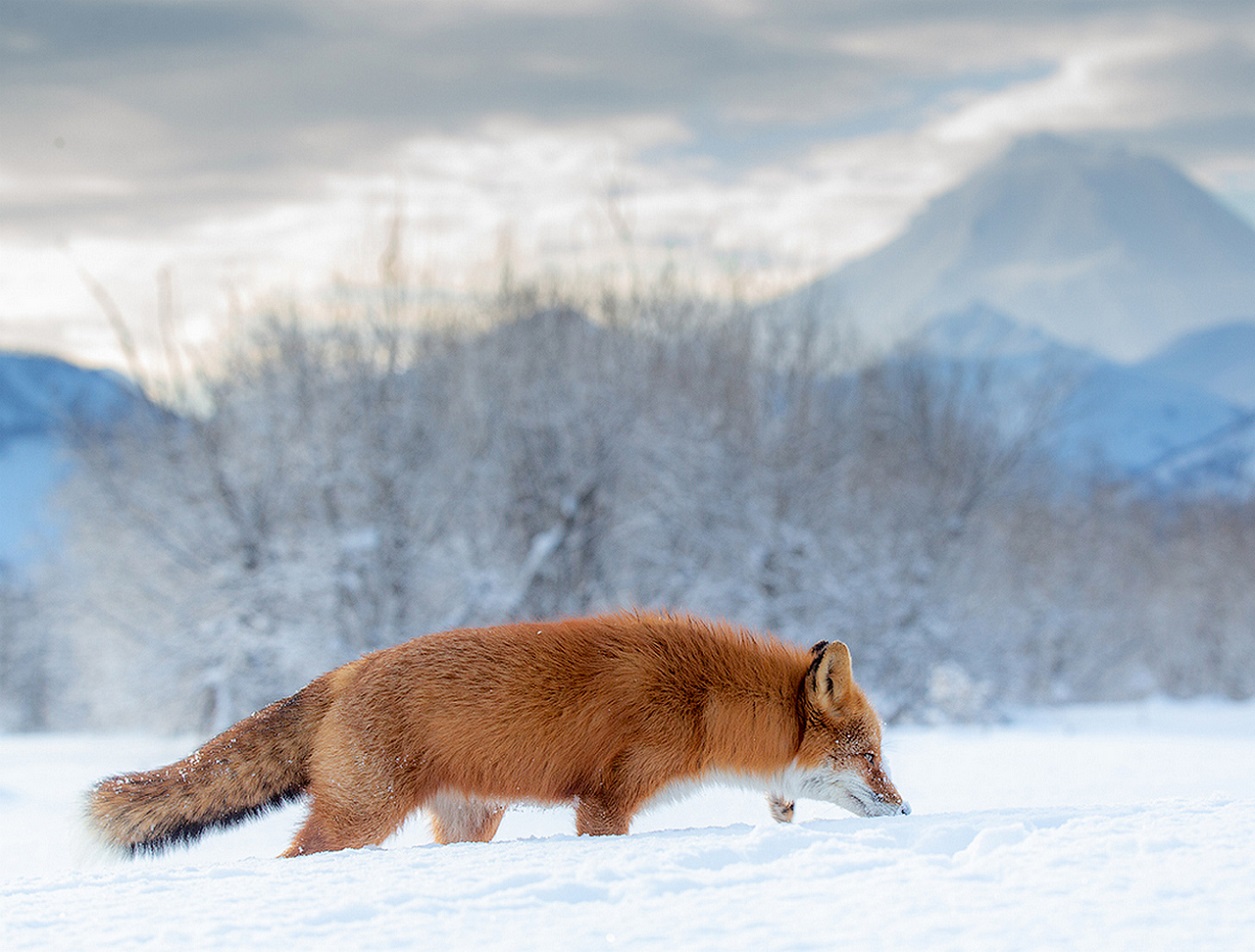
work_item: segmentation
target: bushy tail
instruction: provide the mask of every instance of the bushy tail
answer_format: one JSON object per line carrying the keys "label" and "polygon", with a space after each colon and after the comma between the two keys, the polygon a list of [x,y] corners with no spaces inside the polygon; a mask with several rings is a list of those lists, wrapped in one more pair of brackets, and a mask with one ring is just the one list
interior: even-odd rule
{"label": "bushy tail", "polygon": [[159,852],[173,845],[195,841],[205,830],[233,825],[299,796],[308,784],[308,766],[315,730],[332,699],[331,681],[324,675],[290,698],[278,701],[232,726],[181,761],[151,771],[125,774],[101,780],[89,793],[87,806],[88,822],[107,844],[129,852]]}

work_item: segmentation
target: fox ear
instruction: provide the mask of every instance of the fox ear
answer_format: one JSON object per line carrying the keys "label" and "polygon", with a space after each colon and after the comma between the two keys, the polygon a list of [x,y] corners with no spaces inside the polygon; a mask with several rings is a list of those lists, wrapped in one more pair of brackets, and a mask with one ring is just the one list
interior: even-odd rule
{"label": "fox ear", "polygon": [[839,641],[827,644],[815,657],[810,668],[806,682],[806,690],[812,701],[818,708],[838,713],[853,683],[852,666],[849,650],[845,644]]}

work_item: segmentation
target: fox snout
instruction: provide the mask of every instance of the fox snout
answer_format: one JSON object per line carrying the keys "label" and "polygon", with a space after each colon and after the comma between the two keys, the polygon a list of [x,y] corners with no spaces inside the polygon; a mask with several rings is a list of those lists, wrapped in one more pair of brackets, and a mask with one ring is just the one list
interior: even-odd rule
{"label": "fox snout", "polygon": [[911,811],[909,804],[881,769],[875,767],[865,775],[861,772],[843,771],[838,776],[840,786],[844,795],[840,802],[853,813],[868,817],[898,815],[909,815]]}
{"label": "fox snout", "polygon": [[[861,810],[863,815],[869,817],[875,816],[906,815],[911,814],[911,808],[908,802],[896,795],[892,797],[870,792],[870,796],[861,795],[862,791],[851,790],[852,798]],[[857,808],[851,812],[860,812]]]}
{"label": "fox snout", "polygon": [[882,815],[909,815],[911,811],[910,804],[901,795],[893,785],[887,784],[888,789],[882,792],[877,792],[877,797],[887,809]]}
{"label": "fox snout", "polygon": [[880,800],[879,803],[863,804],[867,811],[864,817],[909,817],[911,810],[911,805],[905,799],[898,804],[891,800]]}

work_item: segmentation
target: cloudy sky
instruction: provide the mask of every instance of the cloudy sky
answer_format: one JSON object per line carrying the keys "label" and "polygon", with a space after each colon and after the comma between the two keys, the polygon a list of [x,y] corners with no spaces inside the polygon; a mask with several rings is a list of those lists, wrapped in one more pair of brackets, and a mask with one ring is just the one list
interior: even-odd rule
{"label": "cloudy sky", "polygon": [[152,322],[160,276],[168,273],[187,336],[210,333],[233,299],[250,300],[270,289],[313,289],[333,275],[368,276],[385,243],[389,219],[401,214],[408,257],[430,281],[456,288],[492,284],[504,258],[520,270],[555,267],[593,272],[611,262],[654,263],[665,254],[704,276],[766,288],[822,273],[888,239],[927,201],[1025,133],[1047,130],[1114,140],[1168,157],[1250,220],[1255,220],[1255,5],[1248,0],[1153,3],[1133,0],[792,0],[61,0],[0,0],[0,346],[41,346],[88,360],[113,360],[110,331],[81,276],[100,281],[135,323]]}

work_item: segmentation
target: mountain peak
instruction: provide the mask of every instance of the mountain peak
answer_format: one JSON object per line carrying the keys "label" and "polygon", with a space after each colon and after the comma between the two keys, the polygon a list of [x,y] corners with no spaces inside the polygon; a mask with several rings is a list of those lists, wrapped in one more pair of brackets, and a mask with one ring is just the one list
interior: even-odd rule
{"label": "mountain peak", "polygon": [[1039,132],[1015,140],[1003,153],[999,161],[1004,164],[1043,162],[1056,166],[1062,163],[1071,163],[1087,165],[1102,164],[1129,159],[1131,153],[1123,146],[1102,143],[1092,140],[1068,137],[1052,132]]}
{"label": "mountain peak", "polygon": [[1167,162],[1118,147],[1039,134],[1017,143],[958,187],[934,200],[894,242],[819,282],[824,300],[840,300],[853,319],[874,335],[899,338],[924,325],[934,315],[961,310],[977,299],[1023,323],[1040,327],[1066,341],[1126,359],[1139,358],[1187,330],[1255,313],[1255,230]]}

